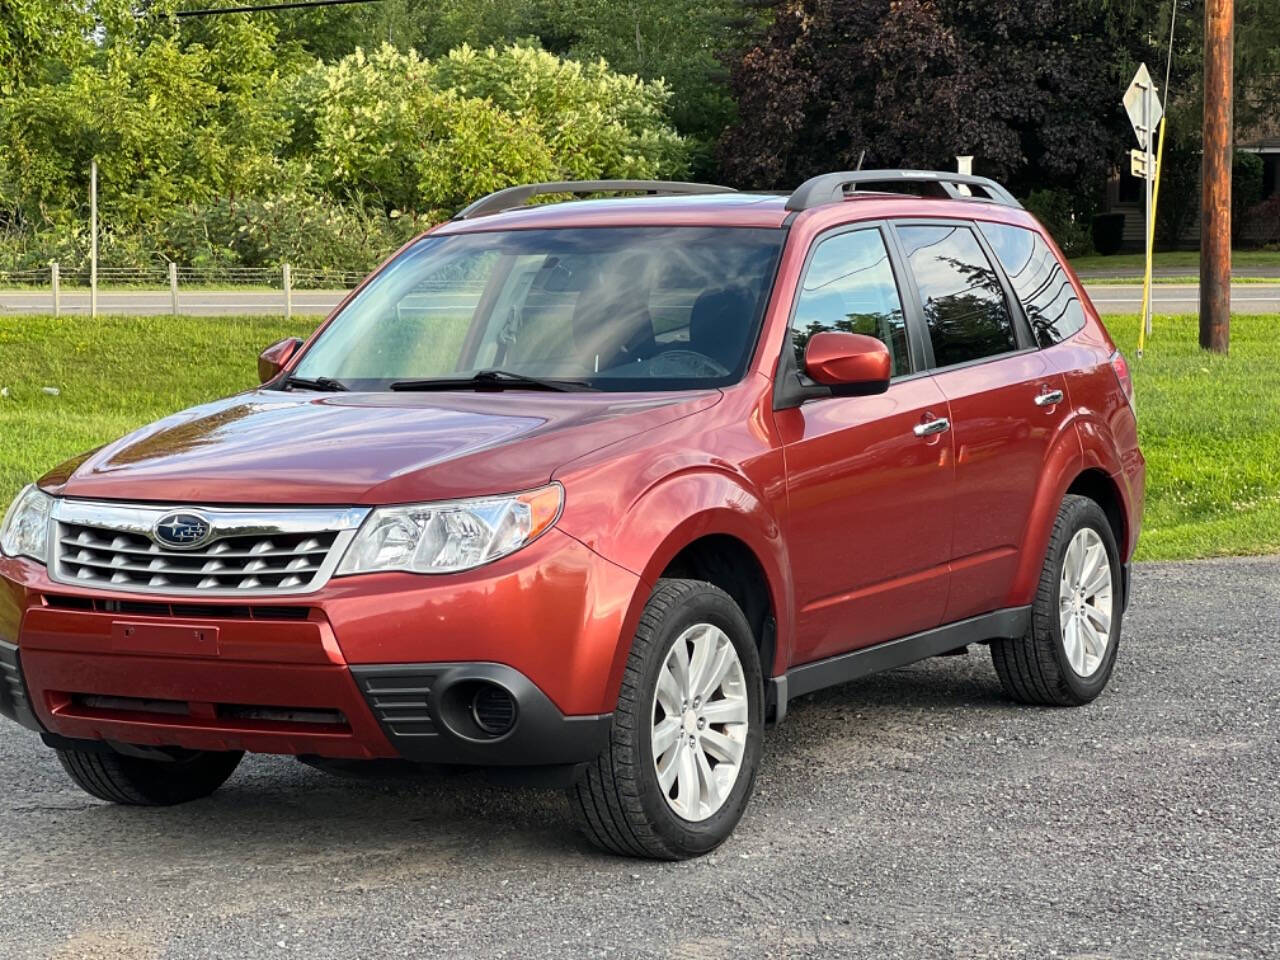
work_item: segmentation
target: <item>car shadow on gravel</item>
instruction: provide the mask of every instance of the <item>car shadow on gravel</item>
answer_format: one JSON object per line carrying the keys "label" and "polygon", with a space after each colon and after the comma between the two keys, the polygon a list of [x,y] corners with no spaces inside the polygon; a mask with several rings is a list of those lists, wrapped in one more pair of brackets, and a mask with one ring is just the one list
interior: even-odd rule
{"label": "car shadow on gravel", "polygon": [[[464,768],[432,767],[408,776],[340,776],[316,770],[288,757],[248,756],[232,779],[212,798],[177,807],[140,809],[97,804],[62,808],[46,829],[73,838],[88,827],[99,835],[146,836],[147,844],[111,855],[152,860],[178,850],[201,851],[200,857],[247,856],[265,863],[284,858],[307,861],[349,860],[382,864],[375,872],[422,869],[427,861],[502,857],[587,858],[600,864],[628,862],[599,853],[577,834],[562,790],[504,785],[487,772]],[[943,720],[951,729],[981,731],[991,712],[1019,709],[1003,696],[984,650],[966,657],[941,658],[827,689],[792,702],[785,723],[769,731],[761,781],[797,776],[800,756],[830,751],[832,763],[840,763],[850,750],[873,753],[904,734],[923,739],[919,746],[930,750],[928,729]]]}
{"label": "car shadow on gravel", "polygon": [[882,710],[897,713],[935,709],[958,710],[976,707],[986,709],[1026,709],[1016,704],[1003,692],[985,647],[974,645],[966,655],[937,657],[807,694],[790,702],[784,728],[803,717],[809,710],[837,706],[855,706],[864,711]]}

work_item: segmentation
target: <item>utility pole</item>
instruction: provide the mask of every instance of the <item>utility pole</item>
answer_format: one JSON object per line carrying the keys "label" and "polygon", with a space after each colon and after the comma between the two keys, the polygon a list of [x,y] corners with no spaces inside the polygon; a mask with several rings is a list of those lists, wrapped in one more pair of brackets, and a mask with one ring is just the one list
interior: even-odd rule
{"label": "utility pole", "polygon": [[1233,42],[1234,0],[1205,0],[1204,101],[1201,224],[1199,344],[1202,348],[1225,354],[1229,347],[1231,258],[1231,183],[1233,140]]}

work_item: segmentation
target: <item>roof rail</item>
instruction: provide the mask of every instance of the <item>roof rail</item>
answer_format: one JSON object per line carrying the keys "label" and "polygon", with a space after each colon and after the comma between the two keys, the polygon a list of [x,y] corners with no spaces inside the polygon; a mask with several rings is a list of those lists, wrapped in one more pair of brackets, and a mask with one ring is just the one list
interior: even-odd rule
{"label": "roof rail", "polygon": [[709,184],[671,181],[643,180],[601,180],[597,181],[561,181],[518,185],[492,193],[471,204],[454,216],[453,220],[466,220],[523,206],[530,199],[536,196],[551,194],[579,194],[617,192],[630,192],[657,195],[687,195],[735,192],[733,188]]}
{"label": "roof rail", "polygon": [[[1021,209],[1021,205],[1003,186],[988,178],[972,175],[946,172],[891,169],[875,170],[838,172],[820,175],[807,180],[791,194],[785,206],[789,211],[802,211],[821,205],[844,200],[849,187],[855,191],[860,184],[922,183],[935,185],[942,194],[952,199],[969,200],[980,200]],[[963,187],[979,187],[987,196],[977,197],[961,189]]]}

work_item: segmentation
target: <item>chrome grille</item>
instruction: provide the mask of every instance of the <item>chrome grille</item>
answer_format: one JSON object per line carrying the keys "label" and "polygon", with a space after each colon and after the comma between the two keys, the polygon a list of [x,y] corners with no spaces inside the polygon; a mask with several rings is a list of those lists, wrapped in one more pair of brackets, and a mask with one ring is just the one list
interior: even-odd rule
{"label": "chrome grille", "polygon": [[212,529],[207,542],[195,549],[176,549],[160,544],[152,533],[158,520],[175,512],[171,507],[137,507],[115,504],[60,501],[55,508],[53,578],[59,582],[113,590],[162,594],[243,596],[306,593],[320,588],[327,581],[367,511],[363,509],[307,509],[274,511],[184,508],[207,518]]}

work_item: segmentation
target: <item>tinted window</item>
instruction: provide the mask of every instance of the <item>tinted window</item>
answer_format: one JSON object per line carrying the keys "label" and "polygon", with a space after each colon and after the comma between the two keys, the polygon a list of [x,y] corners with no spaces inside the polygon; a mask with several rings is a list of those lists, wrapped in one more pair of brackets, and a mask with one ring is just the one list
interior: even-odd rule
{"label": "tinted window", "polygon": [[775,229],[640,227],[632,228],[536,229],[428,236],[408,249],[370,282],[321,334],[294,371],[299,376],[337,378],[353,389],[381,390],[400,380],[455,378],[495,369],[531,377],[584,381],[597,390],[678,390],[726,385],[740,379],[756,342],[761,317],[785,233]]}
{"label": "tinted window", "polygon": [[1085,325],[1085,314],[1074,289],[1062,265],[1041,236],[1032,230],[1002,224],[984,223],[979,226],[995,251],[1024,309],[1041,346],[1051,346],[1079,331]]}
{"label": "tinted window", "polygon": [[1017,349],[1013,321],[997,276],[973,232],[965,226],[916,225],[898,227],[919,292],[937,366],[942,367],[996,355]]}
{"label": "tinted window", "polygon": [[802,371],[805,347],[813,334],[833,330],[869,335],[883,341],[890,350],[895,375],[910,373],[910,361],[901,301],[882,235],[876,228],[836,235],[820,242],[809,264],[801,289],[792,328],[792,340],[798,366]]}

